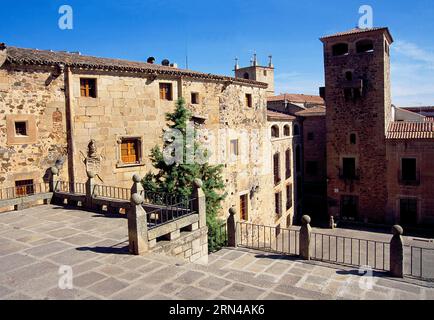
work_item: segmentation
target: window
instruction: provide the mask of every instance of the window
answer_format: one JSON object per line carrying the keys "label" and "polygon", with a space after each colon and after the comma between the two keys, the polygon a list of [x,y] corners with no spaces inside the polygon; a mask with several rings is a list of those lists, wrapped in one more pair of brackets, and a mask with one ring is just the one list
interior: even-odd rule
{"label": "window", "polygon": [[352,81],[353,79],[353,73],[351,71],[347,71],[345,74],[345,77],[347,81]]}
{"label": "window", "polygon": [[417,203],[417,199],[400,199],[400,223],[403,225],[416,225],[417,223],[417,211],[418,207]]}
{"label": "window", "polygon": [[267,70],[264,70],[263,73],[264,76],[267,77]]}
{"label": "window", "polygon": [[287,185],[286,188],[286,210],[288,210],[292,208],[292,185]]}
{"label": "window", "polygon": [[18,136],[27,136],[27,123],[23,121],[18,121],[20,122],[15,122],[15,135]]}
{"label": "window", "polygon": [[286,179],[289,179],[291,176],[291,153],[290,149],[287,149],[285,153],[285,165]]}
{"label": "window", "polygon": [[353,89],[351,88],[344,88],[344,97],[346,101],[348,101],[353,99]]}
{"label": "window", "polygon": [[300,134],[300,130],[298,125],[296,124],[294,125],[293,134],[294,136],[298,136]]}
{"label": "window", "polygon": [[315,161],[307,161],[306,164],[306,174],[312,176],[316,176],[318,172],[318,163]]}
{"label": "window", "polygon": [[241,196],[240,197],[240,219],[243,221],[248,221],[248,197],[247,195],[243,195]]}
{"label": "window", "polygon": [[249,79],[250,77],[248,73],[246,73],[248,72],[244,73],[243,78],[245,79]]}
{"label": "window", "polygon": [[313,141],[314,139],[314,133],[313,132],[309,132],[307,136],[308,141]]}
{"label": "window", "polygon": [[356,178],[356,159],[354,158],[343,158],[343,167],[342,178],[347,179],[352,179]]}
{"label": "window", "polygon": [[140,139],[134,138],[130,139],[122,139],[121,146],[121,161],[125,164],[135,164],[140,163],[141,159],[140,158],[141,154],[140,149]]}
{"label": "window", "polygon": [[374,51],[374,45],[372,40],[362,40],[356,43],[356,49],[357,53],[370,53]]}
{"label": "window", "polygon": [[231,140],[230,145],[231,155],[234,156],[238,156],[239,154],[239,148],[238,139],[233,139],[235,140]]}
{"label": "window", "polygon": [[194,104],[199,104],[199,93],[193,92],[191,94],[191,103]]}
{"label": "window", "polygon": [[20,181],[15,181],[15,185],[16,195],[19,196],[24,196],[34,194],[34,184],[33,180],[18,180]]}
{"label": "window", "polygon": [[402,172],[401,177],[403,182],[408,181],[406,182],[416,181],[417,179],[417,166],[416,159],[414,158],[403,158],[402,161]]}
{"label": "window", "polygon": [[289,125],[285,125],[284,128],[284,136],[290,136],[290,127]]}
{"label": "window", "polygon": [[81,78],[80,80],[80,84],[81,96],[83,97],[87,97],[96,98],[97,96],[96,83],[96,79],[85,78]]}
{"label": "window", "polygon": [[276,153],[273,157],[273,167],[274,177],[274,181],[276,185],[281,182],[280,171],[280,153]]}
{"label": "window", "polygon": [[172,84],[170,83],[161,83],[159,84],[160,94],[160,99],[162,100],[166,100],[170,101],[173,99],[172,92]]}
{"label": "window", "polygon": [[349,49],[348,44],[344,43],[337,43],[339,44],[335,44],[332,48],[332,52],[333,56],[339,56],[348,55],[349,51]]}
{"label": "window", "polygon": [[282,199],[282,192],[279,192],[275,193],[275,212],[277,216],[281,216],[282,214],[282,203],[281,205]]}
{"label": "window", "polygon": [[271,128],[271,136],[274,138],[279,138],[279,127],[277,125],[273,125]]}
{"label": "window", "polygon": [[354,220],[356,220],[358,215],[358,197],[354,196],[342,196],[341,199],[341,215],[343,219]]}
{"label": "window", "polygon": [[252,95],[250,94],[246,94],[245,97],[246,106],[250,108],[252,107]]}
{"label": "window", "polygon": [[350,134],[350,144],[351,144],[355,145],[357,142],[357,137],[355,133],[351,133],[353,134]]}

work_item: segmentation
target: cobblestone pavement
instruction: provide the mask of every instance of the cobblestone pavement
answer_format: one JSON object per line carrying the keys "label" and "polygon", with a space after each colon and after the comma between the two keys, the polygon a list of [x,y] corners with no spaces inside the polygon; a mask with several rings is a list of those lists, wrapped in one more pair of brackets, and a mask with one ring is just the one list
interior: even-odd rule
{"label": "cobblestone pavement", "polygon": [[[129,255],[127,248],[127,222],[125,218],[103,216],[93,213],[53,206],[42,206],[21,211],[0,214],[0,299],[182,299],[376,299],[434,299],[434,290],[431,283],[394,280],[381,275],[372,278],[371,284],[354,269],[317,263],[297,261],[286,257],[241,249],[224,249],[210,256],[208,265],[189,264],[176,259],[154,254],[148,254],[142,257]],[[71,266],[73,273],[73,290],[61,290],[58,285],[60,277],[59,268],[64,265]]]}

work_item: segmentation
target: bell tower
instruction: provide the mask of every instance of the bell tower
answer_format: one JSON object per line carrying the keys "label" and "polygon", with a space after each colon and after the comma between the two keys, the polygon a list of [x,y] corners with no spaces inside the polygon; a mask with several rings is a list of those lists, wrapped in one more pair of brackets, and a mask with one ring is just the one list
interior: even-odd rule
{"label": "bell tower", "polygon": [[240,68],[238,64],[238,59],[236,58],[235,66],[234,70],[236,78],[240,78],[253,80],[266,83],[268,84],[267,93],[268,96],[274,96],[274,67],[272,61],[272,57],[270,54],[269,59],[268,66],[260,66],[258,63],[256,54],[254,54],[250,62],[250,66]]}
{"label": "bell tower", "polygon": [[384,223],[387,199],[387,164],[385,135],[391,116],[390,69],[390,53],[389,48],[393,40],[388,28],[356,29],[321,38],[324,48],[325,88],[322,93],[326,102],[327,154],[327,166],[329,214],[343,220]]}

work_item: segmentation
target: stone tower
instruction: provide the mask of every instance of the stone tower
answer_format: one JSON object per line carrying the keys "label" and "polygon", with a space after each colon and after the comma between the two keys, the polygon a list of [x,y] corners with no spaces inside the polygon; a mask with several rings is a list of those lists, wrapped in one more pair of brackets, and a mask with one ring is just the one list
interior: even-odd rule
{"label": "stone tower", "polygon": [[257,57],[255,53],[251,61],[251,65],[248,67],[239,68],[238,63],[238,59],[236,59],[235,67],[234,72],[235,70],[235,77],[238,78],[248,79],[266,83],[268,84],[267,95],[270,96],[274,96],[274,67],[272,63],[272,55],[269,56],[269,61],[268,66],[262,66],[258,65]]}
{"label": "stone tower", "polygon": [[390,63],[389,48],[393,40],[388,28],[373,28],[371,29],[356,29],[321,38],[324,46],[325,80],[325,90],[323,94],[326,102],[327,152],[328,201],[330,215],[343,219],[379,223],[384,222],[387,198],[387,165],[385,135],[391,115],[390,78]]}

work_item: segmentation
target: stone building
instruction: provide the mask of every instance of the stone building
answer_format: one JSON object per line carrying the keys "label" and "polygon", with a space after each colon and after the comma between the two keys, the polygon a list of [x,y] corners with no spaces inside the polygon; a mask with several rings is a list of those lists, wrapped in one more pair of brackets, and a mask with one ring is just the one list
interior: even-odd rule
{"label": "stone building", "polygon": [[414,225],[433,223],[434,195],[432,191],[434,164],[431,160],[434,143],[434,128],[429,117],[414,109],[402,109],[392,106],[390,84],[390,45],[394,42],[388,28],[373,28],[371,29],[356,29],[320,38],[324,45],[325,69],[325,87],[321,90],[325,97],[326,107],[328,206],[329,214],[339,219],[384,224],[400,223],[404,225]]}
{"label": "stone building", "polygon": [[230,207],[240,208],[241,201],[248,195],[248,221],[267,224],[274,223],[274,205],[268,200],[273,197],[273,178],[270,163],[261,158],[268,158],[270,145],[266,106],[267,84],[249,79],[242,79],[184,70],[168,65],[92,57],[73,53],[25,49],[1,45],[0,58],[0,181],[2,189],[27,184],[43,182],[46,170],[56,162],[62,163],[61,179],[71,182],[85,182],[87,165],[85,161],[88,145],[92,140],[93,156],[92,169],[98,172],[99,183],[105,185],[130,187],[132,174],[137,173],[143,175],[152,169],[148,155],[152,147],[161,143],[166,113],[173,110],[177,97],[184,97],[194,114],[194,121],[203,125],[216,139],[217,150],[211,162],[225,164],[223,176],[229,194],[223,205],[222,215],[226,215]]}

